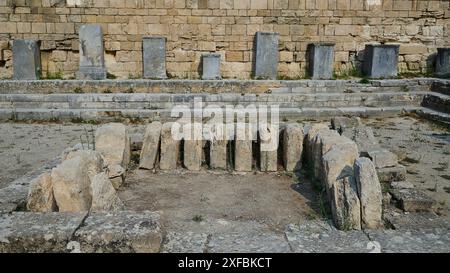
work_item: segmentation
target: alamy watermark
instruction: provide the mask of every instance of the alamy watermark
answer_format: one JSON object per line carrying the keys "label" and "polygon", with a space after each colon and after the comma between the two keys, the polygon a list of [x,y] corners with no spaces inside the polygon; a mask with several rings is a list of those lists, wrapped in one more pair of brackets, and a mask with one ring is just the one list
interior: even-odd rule
{"label": "alamy watermark", "polygon": [[172,137],[176,140],[197,140],[220,141],[226,140],[245,141],[255,141],[259,138],[261,145],[261,151],[274,151],[278,149],[279,129],[279,105],[257,105],[251,104],[245,105],[226,105],[222,106],[211,104],[204,106],[203,97],[195,97],[193,103],[193,107],[186,105],[177,105],[172,108],[170,117],[178,119],[172,124]]}

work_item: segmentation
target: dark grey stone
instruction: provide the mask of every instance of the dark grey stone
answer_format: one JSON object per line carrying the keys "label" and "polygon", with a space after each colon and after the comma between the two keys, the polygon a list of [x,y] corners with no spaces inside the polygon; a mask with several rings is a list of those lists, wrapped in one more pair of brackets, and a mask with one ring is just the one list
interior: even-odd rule
{"label": "dark grey stone", "polygon": [[150,79],[167,79],[166,70],[166,37],[143,37],[143,77]]}
{"label": "dark grey stone", "polygon": [[309,65],[308,72],[309,76],[313,79],[332,79],[333,75],[334,50],[334,44],[330,43],[313,43],[308,45],[308,55]]}
{"label": "dark grey stone", "polygon": [[13,253],[36,252],[43,253],[50,252],[54,253],[58,252],[69,252],[67,246],[73,234],[82,223],[87,213],[86,212],[80,213],[43,213],[21,212],[15,212],[11,214],[4,214],[0,215],[0,253]]}
{"label": "dark grey stone", "polygon": [[450,77],[450,48],[438,48],[437,50],[436,63],[436,75],[440,77]]}
{"label": "dark grey stone", "polygon": [[403,210],[408,212],[423,211],[431,211],[432,207],[437,202],[431,198],[421,191],[413,188],[414,189],[399,189],[391,190],[390,192],[394,199],[398,201],[398,206]]}
{"label": "dark grey stone", "polygon": [[365,49],[364,72],[368,77],[373,78],[392,78],[397,76],[399,45],[366,45]]}
{"label": "dark grey stone", "polygon": [[255,47],[256,51],[255,53],[254,76],[257,79],[273,79],[277,79],[279,57],[278,48],[278,40],[279,36],[277,33],[263,32],[257,32],[255,40]]}
{"label": "dark grey stone", "polygon": [[104,59],[103,32],[100,25],[90,24],[85,25],[81,25],[79,31],[80,55],[80,67],[77,73],[77,79],[94,80],[99,80],[106,79],[106,71]]}
{"label": "dark grey stone", "polygon": [[204,80],[214,80],[221,79],[220,66],[220,58],[221,58],[220,54],[203,54],[202,57],[202,73],[203,71],[202,78]]}
{"label": "dark grey stone", "polygon": [[34,40],[14,40],[13,45],[13,76],[14,80],[35,80],[40,79],[41,73],[40,47],[40,41]]}
{"label": "dark grey stone", "polygon": [[79,251],[87,253],[97,252],[130,253],[130,252],[149,253],[159,252],[162,241],[162,233],[159,214],[147,211],[136,212],[132,211],[119,211],[108,213],[90,213],[84,222],[83,226],[78,229],[75,233],[73,241],[79,244]]}

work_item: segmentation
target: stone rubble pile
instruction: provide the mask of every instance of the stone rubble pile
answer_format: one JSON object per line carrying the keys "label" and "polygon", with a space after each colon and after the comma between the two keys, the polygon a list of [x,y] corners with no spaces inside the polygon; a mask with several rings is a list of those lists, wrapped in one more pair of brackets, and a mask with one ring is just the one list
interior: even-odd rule
{"label": "stone rubble pile", "polygon": [[125,208],[116,191],[123,183],[130,160],[130,139],[126,128],[123,124],[111,123],[98,128],[95,135],[95,150],[78,150],[78,146],[63,153],[61,164],[37,177],[31,182],[27,200],[27,210],[34,212],[72,212],[95,211],[116,211]]}
{"label": "stone rubble pile", "polygon": [[407,212],[424,211],[431,211],[435,201],[422,192],[414,188],[414,185],[406,181],[406,169],[404,165],[399,164],[399,159],[397,155],[381,147],[374,135],[371,128],[362,124],[359,118],[337,117],[332,119],[331,123],[333,129],[338,131],[341,134],[353,140],[357,145],[361,156],[369,158],[374,164],[378,178],[381,183],[386,183],[390,188],[388,196],[390,201],[391,197],[396,201],[398,207]]}
{"label": "stone rubble pile", "polygon": [[[377,177],[374,164],[368,159],[360,156],[358,145],[354,141],[347,137],[338,133],[338,131],[330,129],[326,124],[313,124],[308,130],[305,143],[307,154],[307,158],[312,173],[322,186],[331,207],[333,221],[337,228],[344,230],[376,229],[382,226],[382,199],[381,186]],[[337,119],[333,126],[341,129],[347,127],[343,124],[338,124]]]}

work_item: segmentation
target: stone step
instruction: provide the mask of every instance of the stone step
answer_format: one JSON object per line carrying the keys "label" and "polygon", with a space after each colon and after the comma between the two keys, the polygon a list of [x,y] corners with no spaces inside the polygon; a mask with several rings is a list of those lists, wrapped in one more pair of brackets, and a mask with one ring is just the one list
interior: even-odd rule
{"label": "stone step", "polygon": [[226,105],[230,105],[234,106],[239,105],[245,106],[252,105],[258,106],[263,105],[277,105],[282,108],[311,107],[339,107],[362,106],[370,107],[397,106],[419,106],[423,100],[430,92],[408,92],[402,93],[389,92],[385,93],[358,93],[340,94],[336,93],[322,94],[282,94],[278,95],[270,94],[263,94],[259,95],[251,94],[246,95],[236,94],[223,94],[219,95],[211,94],[188,95],[170,94],[71,94],[32,95],[26,94],[16,94],[0,95],[0,108],[7,109],[21,108],[76,109],[145,109],[149,110],[166,109],[172,108],[176,105],[185,105],[189,107],[193,107],[195,103],[202,102],[202,106],[216,105],[221,107]]}
{"label": "stone step", "polygon": [[436,111],[431,109],[425,108],[421,107],[423,108],[418,108],[413,112],[420,116],[424,118],[440,122],[447,124],[450,124],[450,114],[448,113],[444,113]]}
{"label": "stone step", "polygon": [[8,80],[0,81],[0,93],[5,94],[21,93],[28,94],[70,93],[103,93],[107,92],[116,93],[124,92],[145,93],[200,93],[204,92],[211,93],[263,93],[285,87],[292,89],[299,88],[297,91],[304,90],[315,92],[342,92],[354,90],[377,90],[370,87],[381,88],[378,90],[396,90],[403,91],[407,89],[410,91],[419,90],[428,91],[433,83],[440,80],[429,78],[415,78],[413,79],[383,80],[370,80],[367,84],[358,82],[360,80],[294,80],[290,81],[278,80],[142,80],[103,80],[99,81],[89,80],[51,80],[29,81],[14,81]]}
{"label": "stone step", "polygon": [[[54,109],[32,108],[26,108],[6,109],[4,108],[0,110],[0,121],[60,121],[83,122],[104,122],[128,119],[147,121],[155,120],[164,121],[177,120],[171,117],[171,110],[126,109]],[[284,108],[280,109],[280,119],[285,120],[318,120],[327,119],[334,116],[349,116],[372,117],[388,117],[411,112],[416,112],[423,108],[412,106],[395,106],[393,107],[348,107],[326,108]]]}
{"label": "stone step", "polygon": [[129,252],[154,253],[160,251],[163,235],[159,214],[147,211],[138,212],[130,211],[120,211],[116,212],[92,213],[83,212],[77,213],[49,213],[15,212],[8,214],[0,214],[0,253],[26,253],[30,252],[51,253],[65,253],[69,252],[76,253],[82,252],[93,253],[112,253]]}
{"label": "stone step", "polygon": [[437,93],[431,93],[433,94],[429,94],[425,95],[422,104],[422,106],[429,108],[433,110],[448,114],[450,114],[450,98],[449,96]]}

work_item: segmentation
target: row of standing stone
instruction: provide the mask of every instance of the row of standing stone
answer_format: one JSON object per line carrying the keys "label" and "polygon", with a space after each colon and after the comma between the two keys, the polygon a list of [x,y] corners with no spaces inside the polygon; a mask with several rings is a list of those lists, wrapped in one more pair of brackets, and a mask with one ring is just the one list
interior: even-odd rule
{"label": "row of standing stone", "polygon": [[[101,80],[108,78],[104,58],[103,35],[101,26],[93,24],[81,25],[79,32],[80,50],[80,67],[76,78],[81,79]],[[276,79],[278,72],[279,55],[278,51],[279,37],[278,33],[262,32],[257,32],[255,40],[254,79]],[[365,57],[363,71],[369,78],[392,78],[397,76],[398,64],[399,45],[376,45],[370,44],[365,47]],[[39,41],[33,40],[15,40],[13,44],[13,58],[14,80],[34,80],[40,78],[41,69]],[[143,77],[147,79],[166,79],[166,37],[143,37]],[[310,43],[308,47],[308,59],[309,63],[308,70],[309,76],[313,79],[333,79],[334,43]],[[220,62],[220,54],[202,54],[202,79],[207,80],[221,79]],[[450,74],[450,48],[439,48],[436,63],[436,74],[445,76]]]}

